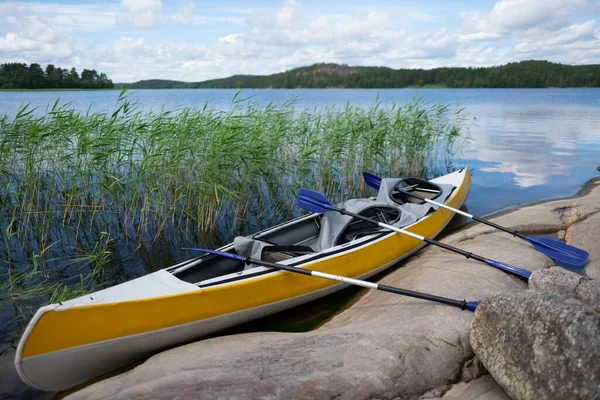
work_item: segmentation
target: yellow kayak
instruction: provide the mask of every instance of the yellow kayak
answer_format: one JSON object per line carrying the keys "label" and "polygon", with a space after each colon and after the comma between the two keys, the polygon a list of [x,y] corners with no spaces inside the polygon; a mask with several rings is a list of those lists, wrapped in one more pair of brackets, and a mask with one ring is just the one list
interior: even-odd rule
{"label": "yellow kayak", "polygon": [[[15,360],[17,371],[24,382],[35,388],[51,391],[66,389],[163,350],[238,324],[302,304],[344,288],[347,284],[239,262],[210,255],[205,255],[112,287],[68,301],[41,307],[30,322],[19,343]],[[219,250],[233,252],[284,264],[347,277],[363,279],[379,272],[418,250],[424,243],[410,237],[362,225],[350,219],[346,220],[325,214],[307,215],[247,237],[240,238]],[[450,221],[454,214],[450,211],[426,204],[406,203],[392,199],[387,204],[381,188],[377,198],[349,201],[346,206],[356,206],[361,212],[425,237],[434,238]],[[459,209],[468,196],[471,180],[467,168],[426,182],[432,186],[430,198]]]}

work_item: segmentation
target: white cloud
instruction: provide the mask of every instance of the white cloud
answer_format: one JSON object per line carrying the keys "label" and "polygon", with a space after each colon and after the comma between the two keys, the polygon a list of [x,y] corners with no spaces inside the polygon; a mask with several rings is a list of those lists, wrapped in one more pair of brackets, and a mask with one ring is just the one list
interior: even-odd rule
{"label": "white cloud", "polygon": [[152,28],[158,26],[159,21],[162,9],[162,2],[159,0],[122,0],[121,4],[125,12],[117,14],[117,22],[124,24],[132,24],[136,27],[143,28]]}
{"label": "white cloud", "polygon": [[284,3],[283,7],[275,13],[275,16],[267,15],[249,22],[251,29],[249,34],[243,36],[244,40],[265,45],[321,45],[326,44],[338,47],[342,47],[349,43],[373,43],[392,39],[399,40],[404,33],[403,29],[397,25],[386,15],[376,12],[371,12],[364,14],[339,13],[333,14],[321,14],[317,12],[303,12],[302,8],[296,6],[294,1]]}
{"label": "white cloud", "polygon": [[572,23],[574,18],[583,11],[591,11],[589,4],[586,0],[500,0],[494,6],[492,10],[488,13],[475,12],[463,13],[463,22],[460,30],[466,34],[478,33],[483,34],[509,34],[538,27],[542,27],[548,30],[562,29]]}
{"label": "white cloud", "polygon": [[0,50],[9,52],[19,52],[33,50],[40,48],[36,41],[25,38],[17,34],[13,33],[7,33],[4,37],[0,37]]}
{"label": "white cloud", "polygon": [[491,41],[501,39],[502,35],[496,32],[492,32],[478,31],[478,32],[462,34],[458,40],[461,42],[486,41]]}
{"label": "white cloud", "polygon": [[132,12],[158,11],[162,8],[162,4],[161,0],[122,0],[121,4],[128,10]]}
{"label": "white cloud", "polygon": [[194,3],[190,2],[180,3],[177,6],[177,12],[171,15],[170,18],[173,23],[180,23],[189,24],[194,22],[196,15],[196,7]]}
{"label": "white cloud", "polygon": [[[497,2],[489,13],[476,12],[462,13],[463,21],[458,30],[460,42],[471,48],[477,43],[489,43],[503,55],[496,64],[527,59],[546,59],[552,61],[572,64],[583,63],[600,63],[600,35],[595,23],[600,10],[600,3],[595,4],[585,0],[502,0]],[[583,49],[588,50],[585,55]]]}
{"label": "white cloud", "polygon": [[[597,28],[594,19],[580,24],[574,24],[561,29],[555,32],[551,36],[546,30],[532,30],[529,35],[522,37],[515,47],[516,52],[531,58],[553,58],[561,61],[571,59],[575,56],[578,62],[582,62],[581,57],[590,57],[598,56],[600,49],[600,29]],[[573,61],[565,61],[568,63]]]}
{"label": "white cloud", "polygon": [[76,5],[57,3],[41,3],[37,2],[27,3],[7,2],[0,5],[0,31],[3,29],[13,29],[26,26],[33,21],[42,21],[54,29],[76,32],[86,32],[107,29],[114,26],[115,15],[110,6],[99,4],[92,4]]}
{"label": "white cloud", "polygon": [[6,26],[11,29],[4,36],[0,36],[0,62],[21,61],[25,62],[46,63],[64,59],[74,55],[76,47],[71,37],[58,25],[52,24],[45,16],[33,15],[18,19],[11,13],[27,11],[27,7],[17,4],[10,3],[4,4],[0,11],[5,12],[0,19],[9,22]]}
{"label": "white cloud", "polygon": [[[145,38],[120,37],[107,46],[103,44],[92,49],[82,61],[83,65],[89,65],[100,66],[95,68],[103,72],[111,72],[107,75],[115,81],[132,81],[151,78],[170,79],[177,80],[184,79],[195,80],[187,74],[197,71],[191,67],[201,68],[205,61],[210,59],[207,55],[207,47],[203,45],[185,44],[174,42],[161,43],[157,45],[150,44]],[[219,69],[215,59],[215,63],[211,73],[216,73]],[[111,71],[119,71],[118,78],[115,78]]]}
{"label": "white cloud", "polygon": [[574,13],[586,6],[586,0],[503,0],[496,3],[489,16],[491,24],[496,28],[502,30],[513,30],[526,29],[545,24],[557,25],[566,23]]}
{"label": "white cloud", "polygon": [[113,46],[115,51],[120,52],[131,55],[132,53],[135,54],[143,53],[146,47],[145,40],[142,38],[135,39],[127,37],[123,37],[114,41]]}
{"label": "white cloud", "polygon": [[301,6],[294,0],[284,0],[281,7],[279,9],[275,14],[275,21],[277,25],[288,25],[292,23],[298,16],[301,11]]}

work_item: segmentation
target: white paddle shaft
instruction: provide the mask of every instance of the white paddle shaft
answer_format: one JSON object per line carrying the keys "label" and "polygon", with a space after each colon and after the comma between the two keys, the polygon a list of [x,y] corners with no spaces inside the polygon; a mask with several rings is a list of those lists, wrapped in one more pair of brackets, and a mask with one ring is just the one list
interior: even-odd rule
{"label": "white paddle shaft", "polygon": [[367,288],[374,289],[378,289],[378,284],[366,281],[335,275],[330,274],[317,271],[311,271],[311,275],[313,276],[337,281],[351,284]]}
{"label": "white paddle shaft", "polygon": [[400,228],[395,227],[390,225],[379,222],[378,226],[397,232],[397,233],[401,233],[419,240],[424,241],[425,241],[425,237],[405,230]]}
{"label": "white paddle shaft", "polygon": [[448,210],[453,211],[453,212],[472,219],[473,215],[470,214],[462,211],[458,209],[453,208],[444,204],[436,202],[432,200],[425,198],[424,199],[425,201],[429,203]]}

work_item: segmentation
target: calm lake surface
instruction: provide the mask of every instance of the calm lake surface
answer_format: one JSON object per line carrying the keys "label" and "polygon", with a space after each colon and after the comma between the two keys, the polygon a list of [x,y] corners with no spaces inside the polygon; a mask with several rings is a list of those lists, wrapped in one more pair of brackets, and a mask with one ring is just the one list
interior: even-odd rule
{"label": "calm lake surface", "polygon": [[[541,200],[572,195],[588,180],[598,175],[596,167],[600,165],[600,89],[363,89],[338,89],[268,90],[245,90],[237,95],[239,99],[247,99],[265,105],[269,103],[281,104],[293,100],[298,109],[332,107],[343,108],[347,105],[371,107],[378,101],[384,106],[392,101],[400,104],[409,102],[418,96],[431,103],[442,103],[464,107],[473,120],[471,143],[456,157],[455,166],[469,167],[473,174],[473,184],[468,202],[470,212],[482,215],[520,204]],[[22,105],[28,104],[41,114],[58,99],[60,103],[70,103],[79,111],[113,111],[119,91],[50,91],[46,92],[0,92],[0,114],[14,115]],[[206,103],[210,107],[228,109],[238,90],[142,90],[129,92],[130,99],[135,100],[141,109],[180,109],[184,107],[203,107]]]}
{"label": "calm lake surface", "polygon": [[[467,205],[474,215],[485,215],[505,208],[536,201],[574,195],[586,181],[599,175],[596,169],[600,164],[600,89],[434,89],[346,90],[328,89],[324,90],[244,90],[236,96],[264,105],[271,103],[280,104],[293,100],[297,109],[330,107],[343,108],[347,106],[372,107],[378,100],[384,107],[392,101],[400,104],[411,102],[417,95],[430,103],[443,103],[463,107],[471,117],[472,140],[454,160],[454,167],[468,167],[473,173],[473,183]],[[80,111],[113,111],[118,97],[119,91],[54,91],[50,92],[0,92],[0,115],[14,116],[19,108],[26,104],[37,108],[35,112],[41,114],[58,99],[60,103],[69,103]],[[209,107],[228,109],[238,90],[145,90],[128,92],[130,99],[136,101],[141,109],[165,109],[176,110],[185,107],[203,107],[207,102]],[[0,328],[0,351],[5,350],[7,355],[0,357],[0,398],[37,396],[41,393],[27,390],[15,374],[13,364],[14,351],[8,344],[7,332]],[[10,317],[12,310],[0,309],[0,322]]]}

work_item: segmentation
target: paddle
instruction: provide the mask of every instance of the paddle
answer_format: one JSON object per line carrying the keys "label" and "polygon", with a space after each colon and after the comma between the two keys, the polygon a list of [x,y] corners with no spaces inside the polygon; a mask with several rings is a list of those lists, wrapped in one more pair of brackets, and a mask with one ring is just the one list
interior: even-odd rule
{"label": "paddle", "polygon": [[[584,250],[559,241],[541,237],[530,236],[526,236],[518,232],[496,224],[492,222],[437,202],[405,190],[400,190],[396,188],[395,190],[418,199],[449,210],[466,217],[511,234],[530,243],[536,250],[544,254],[558,262],[574,267],[581,267],[585,264],[589,257],[589,253]],[[368,186],[379,189],[381,181],[381,178],[367,172],[363,172],[364,179]]]}
{"label": "paddle", "polygon": [[329,211],[335,211],[365,221],[375,224],[383,228],[391,230],[440,247],[445,249],[465,256],[467,259],[472,258],[486,264],[527,279],[531,276],[531,271],[519,268],[514,266],[489,259],[483,257],[437,241],[375,220],[338,208],[331,204],[321,193],[306,189],[300,189],[297,198],[297,204],[299,207],[312,212],[321,213]]}
{"label": "paddle", "polygon": [[431,301],[454,306],[474,312],[480,301],[473,301],[459,300],[442,297],[396,287],[382,284],[377,284],[372,282],[330,274],[296,267],[269,262],[242,256],[224,251],[212,250],[197,248],[185,248],[185,250],[197,251],[211,254],[227,258],[248,264],[252,264],[259,265],[275,269],[337,281],[370,289],[378,290]]}

